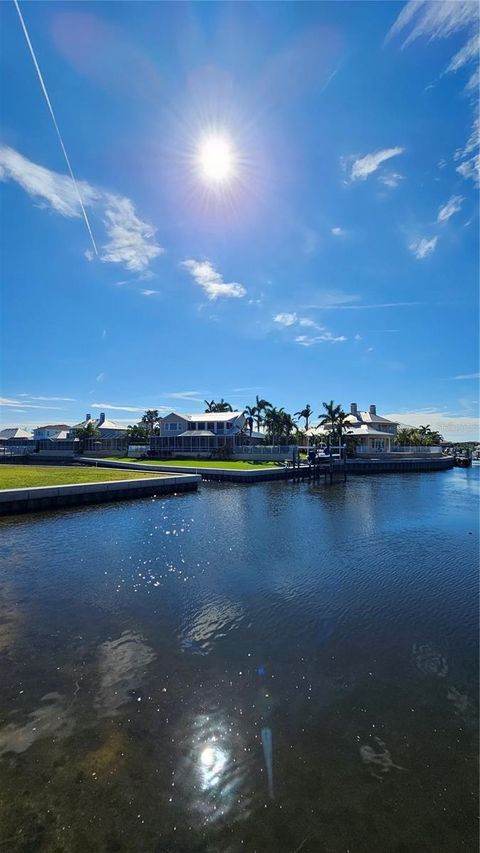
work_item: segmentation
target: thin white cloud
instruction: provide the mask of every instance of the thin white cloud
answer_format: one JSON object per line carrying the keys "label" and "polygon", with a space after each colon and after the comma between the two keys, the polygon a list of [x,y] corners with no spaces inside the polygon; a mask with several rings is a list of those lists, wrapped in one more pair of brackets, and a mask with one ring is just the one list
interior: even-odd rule
{"label": "thin white cloud", "polygon": [[435,250],[438,239],[438,237],[433,237],[432,239],[422,238],[414,241],[409,245],[409,249],[410,249],[417,259],[423,259],[433,252]]}
{"label": "thin white cloud", "polygon": [[100,372],[96,377],[96,382],[98,383],[103,382],[103,381],[105,377],[105,373],[104,372]]}
{"label": "thin white cloud", "polygon": [[480,46],[480,41],[478,33],[475,33],[457,53],[455,54],[445,72],[455,72],[471,61],[478,61]]}
{"label": "thin white cloud", "polygon": [[473,122],[471,134],[465,146],[456,153],[455,160],[462,160],[456,171],[466,179],[471,179],[478,186],[480,182],[480,136],[478,130],[478,89],[480,81],[479,58],[479,24],[478,3],[467,0],[437,0],[433,2],[426,0],[409,0],[400,13],[386,37],[386,42],[400,34],[406,35],[402,45],[402,49],[417,39],[423,38],[431,42],[438,39],[447,39],[460,33],[465,35],[467,41],[454,53],[444,73],[456,73],[468,66],[472,69],[464,91],[471,99],[473,115]]}
{"label": "thin white cloud", "polygon": [[390,173],[381,174],[378,178],[379,182],[392,189],[395,189],[404,178],[404,176],[397,172],[388,172]]}
{"label": "thin white cloud", "polygon": [[300,345],[307,347],[326,342],[332,343],[343,342],[347,338],[343,336],[334,336],[328,329],[309,318],[300,317],[295,313],[285,313],[278,314],[273,317],[273,321],[286,329],[296,327],[307,328],[316,330],[319,334],[311,335],[302,334],[295,336],[294,341]]}
{"label": "thin white cloud", "polygon": [[241,298],[245,296],[247,291],[242,284],[235,282],[224,282],[223,278],[209,261],[198,261],[191,258],[181,262],[181,266],[188,270],[197,285],[203,289],[210,301],[214,301],[220,298]]}
{"label": "thin white cloud", "polygon": [[456,380],[469,380],[473,379],[477,380],[480,379],[480,373],[472,373],[468,374],[464,374],[458,375],[453,378]]}
{"label": "thin white cloud", "polygon": [[312,307],[321,307],[326,310],[358,310],[381,309],[404,307],[415,307],[424,303],[417,301],[409,301],[407,302],[377,303],[375,304],[341,304],[335,305],[335,304],[323,306],[309,306]]}
{"label": "thin white cloud", "polygon": [[[119,264],[132,271],[143,272],[147,270],[152,261],[165,251],[154,241],[155,229],[137,216],[133,203],[130,199],[107,192],[81,180],[78,184],[84,206],[91,209],[103,222],[107,238],[100,250],[100,258],[103,262]],[[77,194],[72,180],[68,175],[60,174],[32,162],[13,149],[7,146],[0,146],[0,180],[16,182],[30,197],[41,200],[41,206],[52,209],[65,218],[80,218],[82,214]],[[87,249],[86,256],[93,261],[94,253]]]}
{"label": "thin white cloud", "polygon": [[400,13],[387,35],[386,42],[408,29],[408,34],[402,45],[403,49],[419,37],[424,37],[431,41],[446,38],[478,22],[478,8],[476,3],[469,0],[438,0],[434,2],[427,0],[409,0]]}
{"label": "thin white cloud", "polygon": [[[56,396],[36,396],[25,393],[18,394],[19,397],[28,398],[29,400],[42,401],[53,401],[72,402],[76,402],[75,398]],[[22,400],[22,405],[24,404]]]}
{"label": "thin white cloud", "polygon": [[159,291],[155,290],[150,290],[146,289],[141,291],[141,294],[147,297],[149,297],[155,295],[159,293]]}
{"label": "thin white cloud", "polygon": [[196,390],[194,391],[188,391],[165,393],[160,396],[170,399],[186,400],[189,401],[203,403],[208,395],[207,394],[202,396],[202,392]]}
{"label": "thin white cloud", "polygon": [[116,405],[108,403],[93,403],[90,408],[106,411],[110,410],[115,411],[122,411],[126,412],[139,413],[143,414],[147,409],[156,409],[160,412],[170,411],[169,407],[161,407],[157,405],[134,406],[126,405]]}
{"label": "thin white cloud", "polygon": [[273,321],[278,324],[287,327],[291,326],[298,322],[298,317],[296,313],[290,313],[284,312],[273,316]]}
{"label": "thin white cloud", "polygon": [[273,321],[279,325],[287,328],[296,325],[303,327],[320,330],[323,328],[312,319],[298,316],[295,312],[291,313],[285,312],[273,316]]}
{"label": "thin white cloud", "polygon": [[323,343],[331,343],[333,344],[343,342],[348,339],[344,336],[334,336],[331,332],[325,331],[318,335],[312,336],[300,335],[295,338],[295,342],[302,346],[307,347]]}
{"label": "thin white cloud", "polygon": [[360,180],[365,180],[379,168],[382,163],[390,159],[403,153],[405,149],[398,146],[392,148],[384,149],[368,154],[361,158],[354,160],[350,173],[350,177],[351,181]]}
{"label": "thin white cloud", "polygon": [[340,227],[336,226],[331,229],[331,233],[335,236],[340,237],[346,236],[347,233],[346,230]]}
{"label": "thin white cloud", "polygon": [[437,222],[444,222],[449,220],[455,213],[460,211],[464,200],[464,197],[457,195],[451,197],[447,203],[442,207],[439,210],[437,218]]}
{"label": "thin white cloud", "polygon": [[12,399],[10,398],[0,397],[0,406],[9,407],[21,407],[25,409],[40,409],[50,411],[61,410],[62,407],[54,406],[47,406],[35,404],[27,403],[24,399],[20,400]]}

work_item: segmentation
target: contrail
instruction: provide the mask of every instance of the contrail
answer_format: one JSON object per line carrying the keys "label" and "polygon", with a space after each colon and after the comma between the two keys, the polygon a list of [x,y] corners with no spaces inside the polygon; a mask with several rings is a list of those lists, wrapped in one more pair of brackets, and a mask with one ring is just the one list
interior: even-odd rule
{"label": "contrail", "polygon": [[85,223],[96,255],[98,255],[98,251],[92,231],[82,200],[81,196],[67,153],[57,122],[36,56],[17,0],[13,0],[15,6],[19,17],[20,21],[30,52],[40,83],[56,132],[68,169],[76,191]]}

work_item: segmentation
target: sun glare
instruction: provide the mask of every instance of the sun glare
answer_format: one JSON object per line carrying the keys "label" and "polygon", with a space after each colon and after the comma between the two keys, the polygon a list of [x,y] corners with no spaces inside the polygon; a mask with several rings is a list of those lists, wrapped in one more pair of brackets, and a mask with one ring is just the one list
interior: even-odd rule
{"label": "sun glare", "polygon": [[204,180],[209,183],[217,184],[226,182],[233,176],[234,168],[234,157],[230,143],[226,138],[218,136],[212,136],[203,140],[199,147],[198,156],[198,160],[201,174]]}

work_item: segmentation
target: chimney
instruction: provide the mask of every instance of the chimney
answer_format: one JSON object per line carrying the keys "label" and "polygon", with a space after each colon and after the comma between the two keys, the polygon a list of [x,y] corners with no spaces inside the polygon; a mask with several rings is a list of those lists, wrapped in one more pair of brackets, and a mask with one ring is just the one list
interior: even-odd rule
{"label": "chimney", "polygon": [[87,422],[91,420],[91,415],[92,414],[88,413],[87,412],[85,420],[87,421]]}
{"label": "chimney", "polygon": [[369,413],[372,415],[376,416],[376,405],[372,404],[371,404],[369,408]]}
{"label": "chimney", "polygon": [[351,403],[350,409],[350,413],[353,415],[357,415],[357,404],[355,403]]}
{"label": "chimney", "polygon": [[100,415],[100,417],[98,421],[97,426],[101,426],[104,423],[105,419],[105,412],[101,412]]}

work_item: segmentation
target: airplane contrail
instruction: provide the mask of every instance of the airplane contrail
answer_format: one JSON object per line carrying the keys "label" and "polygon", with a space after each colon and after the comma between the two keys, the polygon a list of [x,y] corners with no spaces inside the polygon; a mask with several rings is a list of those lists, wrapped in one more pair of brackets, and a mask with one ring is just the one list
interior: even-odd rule
{"label": "airplane contrail", "polygon": [[76,191],[85,223],[96,255],[99,255],[93,234],[80,193],[60,131],[58,126],[54,112],[45,84],[29,35],[19,6],[18,0],[13,0],[15,6],[19,17],[20,21],[40,83],[55,129],[65,160]]}

